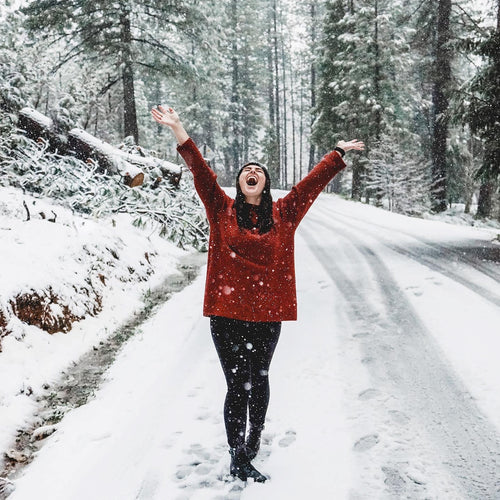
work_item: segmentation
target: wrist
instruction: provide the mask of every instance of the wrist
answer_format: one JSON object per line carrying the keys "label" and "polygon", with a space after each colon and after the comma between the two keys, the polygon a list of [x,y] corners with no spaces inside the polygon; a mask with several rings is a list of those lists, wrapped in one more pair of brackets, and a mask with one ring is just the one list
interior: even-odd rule
{"label": "wrist", "polygon": [[334,149],[334,151],[336,151],[342,156],[340,157],[344,157],[346,151],[342,148],[338,146],[337,145]]}

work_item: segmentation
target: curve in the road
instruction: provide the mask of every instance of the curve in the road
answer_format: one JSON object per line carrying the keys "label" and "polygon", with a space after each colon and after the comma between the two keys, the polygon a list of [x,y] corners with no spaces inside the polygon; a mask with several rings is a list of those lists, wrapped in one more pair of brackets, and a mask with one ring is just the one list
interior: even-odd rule
{"label": "curve in the road", "polygon": [[[342,293],[355,321],[373,334],[358,337],[369,361],[366,365],[376,384],[394,394],[404,406],[406,414],[419,421],[422,434],[428,436],[435,446],[436,456],[429,459],[440,461],[464,494],[464,498],[483,500],[500,498],[500,477],[497,470],[500,459],[500,437],[495,428],[481,412],[424,326],[392,276],[390,271],[376,253],[361,240],[346,232],[340,224],[317,219],[312,214],[303,223],[300,230],[305,237],[310,248]],[[380,292],[380,298],[384,303],[386,313],[384,318],[377,319],[381,313],[369,305],[373,298],[367,295],[371,291],[359,287],[359,278],[342,269],[332,257],[332,250],[317,236],[329,230],[334,231],[336,238],[343,238],[356,248],[357,254],[370,268]],[[392,494],[397,496],[400,483],[392,481]],[[373,335],[374,325],[378,320],[380,326]]]}
{"label": "curve in the road", "polygon": [[[373,222],[368,223],[359,218],[353,217],[357,225],[363,226],[363,232],[369,234],[386,247],[452,279],[476,293],[496,306],[500,306],[500,284],[497,294],[462,275],[453,267],[453,263],[460,262],[472,267],[479,272],[496,281],[500,278],[499,273],[489,267],[482,264],[463,251],[444,244],[420,240],[410,233],[398,231],[399,233],[415,240],[418,245],[418,249],[412,245],[404,246],[382,237],[380,231],[393,231],[389,228],[379,224],[375,230]],[[338,228],[341,224],[347,231],[350,224],[350,217],[338,212],[333,211],[328,213],[329,218],[335,217],[335,223],[333,227]],[[453,256],[445,263],[435,258],[447,255]],[[470,247],[466,247],[470,252]]]}

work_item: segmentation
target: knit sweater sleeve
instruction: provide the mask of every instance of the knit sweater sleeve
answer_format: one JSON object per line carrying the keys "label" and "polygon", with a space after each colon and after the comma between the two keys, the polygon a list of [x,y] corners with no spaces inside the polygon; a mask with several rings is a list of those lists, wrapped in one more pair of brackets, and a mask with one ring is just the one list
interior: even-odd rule
{"label": "knit sweater sleeve", "polygon": [[219,211],[223,210],[229,198],[224,192],[218,183],[216,173],[210,168],[192,139],[190,138],[182,144],[177,146],[177,150],[182,157],[193,174],[195,187],[205,207],[209,221],[213,221]]}
{"label": "knit sweater sleeve", "polygon": [[332,151],[324,156],[320,162],[283,198],[277,202],[283,220],[290,222],[297,226],[305,215],[316,198],[337,173],[338,173],[347,166],[338,152]]}

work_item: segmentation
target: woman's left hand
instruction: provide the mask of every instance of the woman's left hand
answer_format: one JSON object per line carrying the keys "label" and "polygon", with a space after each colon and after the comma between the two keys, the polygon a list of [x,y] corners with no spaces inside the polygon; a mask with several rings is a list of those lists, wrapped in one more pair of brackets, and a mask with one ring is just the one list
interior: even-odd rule
{"label": "woman's left hand", "polygon": [[340,140],[337,145],[337,146],[347,152],[347,151],[352,150],[358,150],[363,151],[364,149],[364,143],[361,141],[357,141],[359,140],[355,139],[350,141],[346,141]]}

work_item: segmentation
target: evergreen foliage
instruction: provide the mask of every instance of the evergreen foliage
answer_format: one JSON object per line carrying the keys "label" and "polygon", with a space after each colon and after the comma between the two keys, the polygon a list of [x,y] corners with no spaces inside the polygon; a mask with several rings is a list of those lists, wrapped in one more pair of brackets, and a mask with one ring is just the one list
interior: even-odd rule
{"label": "evergreen foliage", "polygon": [[142,2],[130,0],[123,2],[115,2],[111,0],[90,1],[86,0],[38,0],[30,3],[23,11],[26,16],[27,27],[32,31],[42,33],[53,41],[64,40],[65,47],[52,71],[57,71],[71,60],[84,60],[94,66],[105,63],[109,76],[108,81],[102,92],[121,82],[122,88],[123,136],[133,136],[138,143],[138,132],[136,102],[136,75],[138,71],[154,71],[166,75],[172,72],[181,72],[195,74],[187,55],[185,44],[179,43],[179,37],[196,37],[204,23],[204,17],[201,10],[197,8],[195,1],[153,2]]}
{"label": "evergreen foliage", "polygon": [[367,182],[367,187],[372,193],[379,206],[385,206],[391,211],[411,215],[419,215],[430,210],[430,203],[429,194],[431,181],[429,177],[429,166],[421,162],[419,157],[414,153],[409,153],[408,148],[402,148],[392,137],[382,136],[381,141],[375,144],[371,152],[369,165],[370,173]]}
{"label": "evergreen foliage", "polygon": [[[155,183],[131,189],[124,185],[119,176],[107,173],[96,163],[90,164],[69,156],[61,156],[48,150],[45,141],[35,142],[16,132],[0,136],[0,186],[13,186],[43,197],[47,197],[79,213],[95,217],[109,216],[115,213],[130,213],[134,218],[134,225],[152,228],[182,248],[194,248],[207,251],[208,226],[203,208],[197,196],[191,179],[181,181],[179,188],[174,188],[162,183]],[[152,177],[155,172],[148,172]]]}
{"label": "evergreen foliage", "polygon": [[[470,207],[480,184],[478,213],[485,217],[494,212],[499,173],[498,115],[499,55],[498,30],[490,30],[479,45],[475,44],[482,30],[470,0],[451,3],[451,11],[440,18],[439,8],[449,6],[449,0],[428,0],[414,4],[405,0],[308,0],[300,3],[289,0],[175,0],[167,2],[137,1],[42,0],[29,2],[22,11],[13,3],[0,4],[0,133],[5,155],[20,108],[29,105],[51,118],[62,131],[75,125],[110,143],[122,142],[126,136],[140,137],[141,145],[175,160],[175,144],[170,131],[151,122],[150,108],[159,103],[177,108],[189,132],[225,185],[234,185],[234,174],[242,163],[253,159],[268,164],[275,186],[298,182],[311,166],[340,139],[360,138],[369,146],[364,154],[348,154],[352,171],[336,178],[336,191],[351,192],[351,196],[408,213],[424,211],[433,194],[433,209],[443,209],[448,203],[463,202]],[[52,153],[39,155],[26,144],[26,151],[43,163]],[[440,167],[431,182],[424,169],[432,171],[438,157]],[[435,186],[444,179],[447,188],[436,198]],[[464,93],[457,93],[467,79],[472,81]],[[440,28],[446,36],[438,43]],[[66,160],[50,158],[56,163]]]}
{"label": "evergreen foliage", "polygon": [[479,176],[487,180],[496,179],[500,176],[500,30],[494,30],[488,39],[481,43],[478,52],[486,61],[483,67],[479,70],[471,84],[472,97],[468,114],[468,120],[474,133],[478,133],[484,142],[484,160],[478,172]]}
{"label": "evergreen foliage", "polygon": [[[369,5],[335,0],[327,4],[321,48],[319,93],[312,139],[325,150],[343,137],[363,137],[368,147],[367,157],[353,161],[352,197],[358,199],[363,195],[369,199],[374,194],[377,200],[387,190],[380,175],[381,157],[378,153],[376,163],[371,162],[371,150],[384,144],[387,148],[392,141],[397,141],[400,148],[407,147],[402,153],[411,156],[416,148],[407,138],[416,139],[411,129],[412,115],[416,105],[411,91],[413,84],[410,75],[409,39],[414,30],[401,28],[402,5],[395,1],[377,0]],[[415,163],[404,161],[407,168]]]}

